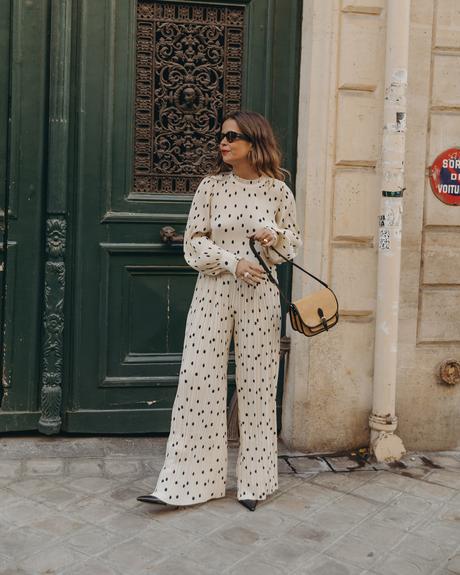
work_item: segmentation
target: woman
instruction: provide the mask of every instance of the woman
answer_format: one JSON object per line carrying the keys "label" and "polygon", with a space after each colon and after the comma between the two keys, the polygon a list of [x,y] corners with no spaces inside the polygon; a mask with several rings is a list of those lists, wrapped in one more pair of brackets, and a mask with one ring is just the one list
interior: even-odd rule
{"label": "woman", "polygon": [[271,126],[263,116],[254,112],[236,112],[227,116],[222,126],[217,164],[214,172],[202,180],[193,199],[184,235],[184,253],[186,262],[199,272],[187,320],[182,362],[164,463],[152,495],[137,497],[139,501],[183,506],[225,496],[227,469],[227,361],[232,334],[234,338],[240,443],[237,465],[237,500],[253,512],[258,500],[264,499],[278,488],[276,406],[276,390],[279,362],[280,330],[280,301],[278,289],[270,281],[250,249],[249,238],[255,239],[259,250],[276,279],[275,265],[283,261],[270,247],[292,260],[302,242],[296,223],[295,199],[284,181],[284,171],[280,167],[280,154]]}

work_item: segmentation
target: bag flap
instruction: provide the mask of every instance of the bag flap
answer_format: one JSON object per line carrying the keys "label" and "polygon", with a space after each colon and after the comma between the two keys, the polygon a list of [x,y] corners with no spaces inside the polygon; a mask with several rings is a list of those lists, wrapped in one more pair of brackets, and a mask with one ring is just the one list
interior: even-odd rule
{"label": "bag flap", "polygon": [[296,306],[304,324],[316,326],[320,323],[318,311],[318,307],[322,309],[324,316],[327,320],[331,319],[338,311],[338,303],[334,293],[329,288],[325,288],[308,295],[292,303]]}

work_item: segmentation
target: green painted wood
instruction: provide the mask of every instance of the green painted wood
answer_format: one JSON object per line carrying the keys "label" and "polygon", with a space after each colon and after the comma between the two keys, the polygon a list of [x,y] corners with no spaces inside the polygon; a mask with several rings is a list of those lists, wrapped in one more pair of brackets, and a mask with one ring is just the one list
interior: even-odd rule
{"label": "green painted wood", "polygon": [[[12,431],[30,427],[38,410],[38,385],[40,360],[41,310],[43,235],[43,210],[47,99],[48,43],[48,25],[49,19],[48,2],[31,2],[27,0],[16,0],[9,4],[11,9],[6,23],[5,1],[1,3],[3,13],[0,17],[2,24],[2,57],[4,58],[5,42],[9,42],[10,60],[9,89],[10,103],[10,128],[8,136],[7,167],[2,173],[7,182],[9,193],[9,209],[7,267],[6,275],[7,289],[5,303],[4,332],[5,361],[4,374],[9,387],[8,396],[3,398],[0,414],[0,431]],[[4,113],[6,106],[4,99],[9,93],[2,90],[1,121],[5,122]],[[9,40],[4,38],[9,29]]]}
{"label": "green painted wood", "polygon": [[41,390],[41,405],[42,415],[39,422],[39,431],[49,435],[59,432],[61,426],[62,386],[64,367],[63,363],[65,291],[65,253],[67,229],[66,213],[67,209],[67,174],[69,147],[69,116],[72,21],[72,0],[51,0],[50,9],[50,53],[48,137],[47,161],[48,165],[46,199],[46,250],[43,323]]}
{"label": "green painted wood", "polygon": [[[4,323],[6,296],[6,263],[8,214],[7,210],[8,200],[8,165],[7,161],[8,153],[9,129],[10,64],[10,45],[11,41],[10,26],[10,2],[2,2],[0,6],[0,374],[3,373],[4,353]],[[6,390],[6,379],[4,384],[0,383],[0,407]]]}
{"label": "green painted wood", "polygon": [[38,423],[41,413],[38,411],[34,412],[32,411],[0,411],[0,429],[2,433],[6,433],[10,432],[13,433],[19,431],[32,431],[38,429]]}
{"label": "green painted wood", "polygon": [[49,75],[49,99],[47,157],[48,164],[46,201],[48,214],[66,214],[67,206],[67,188],[69,153],[69,115],[71,60],[72,24],[72,0],[50,0],[50,22],[49,45],[50,56]]}
{"label": "green painted wood", "polygon": [[[273,59],[272,64],[273,76],[271,90],[271,103],[270,116],[276,134],[279,140],[284,157],[283,165],[291,174],[291,178],[286,181],[295,193],[296,176],[297,141],[299,80],[300,68],[301,40],[302,8],[302,2],[278,0],[274,0],[273,15],[273,42],[276,49],[272,50]],[[281,286],[285,294],[290,292],[292,273],[293,267],[285,263],[278,267]],[[282,334],[286,332],[287,310],[286,302],[281,298],[282,311]],[[284,359],[279,369],[284,373]]]}
{"label": "green painted wood", "polygon": [[[6,197],[7,183],[7,169],[8,139],[9,121],[8,123],[9,109],[10,79],[10,43],[11,39],[10,30],[10,2],[2,2],[0,5],[0,209],[4,211]],[[3,215],[1,222],[3,224]]]}
{"label": "green painted wood", "polygon": [[[73,25],[79,32],[75,47],[71,73],[74,83],[71,117],[75,118],[70,134],[75,161],[69,167],[69,225],[72,232],[68,249],[73,261],[66,271],[71,299],[68,318],[69,342],[64,359],[69,371],[64,388],[63,429],[67,431],[100,433],[151,432],[168,432],[179,373],[186,317],[197,273],[185,264],[181,248],[166,246],[160,242],[160,228],[168,223],[183,233],[191,198],[187,196],[135,197],[131,188],[132,176],[135,1],[81,0],[75,4]],[[245,40],[244,107],[265,113],[281,131],[287,166],[294,174],[298,57],[298,41],[300,0],[253,0],[237,2],[222,3],[246,5],[248,13]],[[234,391],[234,362],[229,362],[228,400]],[[278,389],[278,423],[281,416],[282,376]],[[284,271],[283,283],[290,282]]]}
{"label": "green painted wood", "polygon": [[281,144],[284,156],[284,164],[293,176],[290,184],[295,188],[297,148],[298,100],[301,41],[302,2],[274,0],[273,39],[274,47],[272,51],[273,58],[272,63],[273,76],[271,88],[271,104],[270,115],[276,133]]}

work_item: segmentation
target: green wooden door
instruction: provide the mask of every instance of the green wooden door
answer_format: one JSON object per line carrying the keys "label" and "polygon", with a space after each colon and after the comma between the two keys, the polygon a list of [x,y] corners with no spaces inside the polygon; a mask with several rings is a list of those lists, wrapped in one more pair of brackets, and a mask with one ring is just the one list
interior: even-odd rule
{"label": "green wooden door", "polygon": [[47,96],[48,43],[47,30],[49,13],[47,2],[31,2],[26,0],[0,1],[0,200],[1,256],[0,287],[2,294],[1,316],[2,328],[1,344],[2,384],[0,388],[0,432],[37,429],[40,412],[39,388],[40,376],[42,275],[44,179]]}
{"label": "green wooden door", "polygon": [[[162,242],[162,229],[169,226],[182,235],[194,189],[209,165],[206,159],[215,144],[212,134],[225,112],[244,107],[264,113],[274,122],[286,154],[286,164],[293,172],[296,134],[298,36],[300,19],[298,0],[229,0],[225,2],[164,2],[124,0],[101,1],[81,0],[75,6],[73,25],[78,31],[73,58],[72,135],[74,160],[69,177],[70,216],[72,267],[67,266],[67,277],[72,287],[69,340],[66,356],[69,369],[63,400],[63,430],[74,432],[167,432],[179,374],[186,318],[197,274],[185,263],[181,246]],[[229,397],[233,390],[233,365],[229,367]]]}

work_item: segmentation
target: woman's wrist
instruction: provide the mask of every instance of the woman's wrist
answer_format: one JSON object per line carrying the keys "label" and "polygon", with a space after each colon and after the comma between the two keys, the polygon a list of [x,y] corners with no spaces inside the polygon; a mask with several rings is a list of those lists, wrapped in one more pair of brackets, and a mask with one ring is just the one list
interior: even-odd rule
{"label": "woman's wrist", "polygon": [[227,255],[224,264],[228,271],[235,277],[236,277],[236,269],[241,258],[232,253]]}

